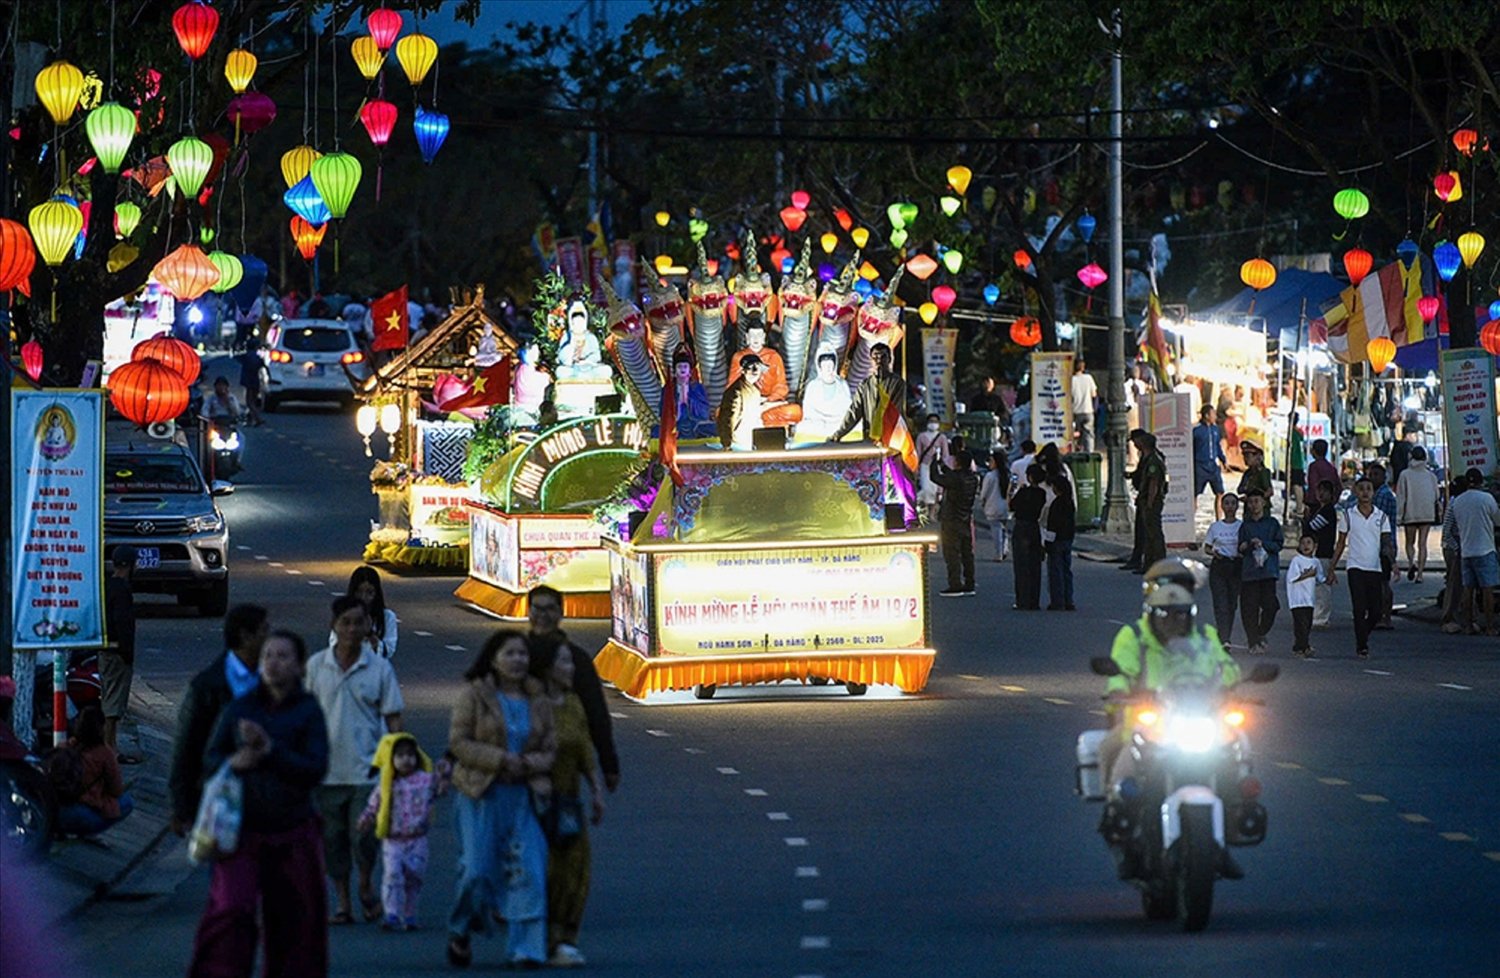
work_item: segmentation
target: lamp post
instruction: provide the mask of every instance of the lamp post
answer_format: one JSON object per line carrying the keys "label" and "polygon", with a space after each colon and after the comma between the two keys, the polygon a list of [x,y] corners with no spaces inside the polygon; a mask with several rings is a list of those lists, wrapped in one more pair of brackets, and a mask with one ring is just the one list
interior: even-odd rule
{"label": "lamp post", "polygon": [[1107,480],[1103,526],[1106,533],[1129,537],[1133,529],[1129,497],[1124,478],[1126,447],[1129,431],[1125,400],[1124,281],[1123,255],[1122,78],[1122,20],[1120,10],[1116,8],[1109,23],[1100,25],[1114,42],[1111,63],[1112,99],[1110,121],[1108,206],[1110,227],[1109,272],[1109,359],[1108,386],[1109,426],[1106,434],[1107,460]]}

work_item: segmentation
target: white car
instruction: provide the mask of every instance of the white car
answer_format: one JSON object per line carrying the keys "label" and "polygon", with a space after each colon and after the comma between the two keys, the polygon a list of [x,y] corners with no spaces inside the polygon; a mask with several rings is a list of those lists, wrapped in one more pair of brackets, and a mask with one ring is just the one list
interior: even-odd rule
{"label": "white car", "polygon": [[261,355],[266,364],[265,409],[274,410],[283,401],[337,400],[346,405],[353,403],[354,393],[346,368],[360,380],[369,375],[369,364],[351,332],[341,320],[287,319],[280,321],[269,330]]}

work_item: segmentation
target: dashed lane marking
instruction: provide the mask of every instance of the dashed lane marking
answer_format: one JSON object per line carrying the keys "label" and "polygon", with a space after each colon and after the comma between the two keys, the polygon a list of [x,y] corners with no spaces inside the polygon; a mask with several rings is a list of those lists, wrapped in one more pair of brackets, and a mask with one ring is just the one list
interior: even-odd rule
{"label": "dashed lane marking", "polygon": [[999,687],[1004,691],[1008,692],[1021,693],[1026,692],[1025,687],[1014,685],[1007,685],[1003,684]]}
{"label": "dashed lane marking", "polygon": [[1500,851],[1488,851],[1483,853],[1483,856],[1491,861],[1500,862]]}
{"label": "dashed lane marking", "polygon": [[828,907],[828,899],[816,898],[814,899],[804,899],[802,902],[802,909],[806,912],[819,912],[826,911]]}
{"label": "dashed lane marking", "polygon": [[619,712],[615,712],[611,711],[610,716],[617,719],[624,719],[628,718],[628,714],[623,713]]}
{"label": "dashed lane marking", "polygon": [[306,582],[309,586],[322,587],[326,586],[324,582],[310,579]]}
{"label": "dashed lane marking", "polygon": [[1295,762],[1278,761],[1274,764],[1279,768],[1287,770],[1299,770],[1303,769],[1303,766]]}
{"label": "dashed lane marking", "polygon": [[1463,832],[1449,831],[1449,832],[1439,832],[1440,837],[1451,842],[1468,842],[1475,841],[1473,837]]}
{"label": "dashed lane marking", "polygon": [[665,730],[651,729],[647,729],[646,732],[650,735],[654,737],[666,738],[671,736],[671,734]]}
{"label": "dashed lane marking", "polygon": [[1390,671],[1371,669],[1362,670],[1367,674],[1378,676],[1391,676],[1394,674]]}
{"label": "dashed lane marking", "polygon": [[1375,804],[1386,803],[1390,800],[1384,796],[1377,794],[1357,794],[1356,797],[1366,802]]}
{"label": "dashed lane marking", "polygon": [[958,674],[958,678],[969,681],[982,681],[982,677],[976,675],[964,674]]}
{"label": "dashed lane marking", "polygon": [[789,813],[783,812],[768,812],[767,815],[768,820],[775,821],[790,821],[790,817]]}
{"label": "dashed lane marking", "polygon": [[820,877],[820,872],[818,867],[814,866],[797,866],[794,874],[798,878],[816,878]]}
{"label": "dashed lane marking", "polygon": [[268,565],[276,568],[282,568],[286,565],[282,562],[273,561]]}
{"label": "dashed lane marking", "polygon": [[826,936],[816,935],[818,936],[803,936],[800,941],[800,948],[806,950],[824,950],[829,948],[831,944],[830,939]]}
{"label": "dashed lane marking", "polygon": [[753,797],[766,797],[768,794],[766,790],[759,788],[749,788],[744,789],[744,793]]}
{"label": "dashed lane marking", "polygon": [[808,840],[804,837],[785,837],[784,842],[789,847],[808,847]]}
{"label": "dashed lane marking", "polygon": [[285,568],[286,573],[291,576],[303,576],[303,571],[293,568]]}
{"label": "dashed lane marking", "polygon": [[1418,813],[1400,813],[1400,818],[1414,824],[1423,824],[1430,823],[1430,819]]}
{"label": "dashed lane marking", "polygon": [[466,647],[460,644],[449,644],[444,646],[447,651],[467,651]]}
{"label": "dashed lane marking", "polygon": [[683,750],[689,754],[698,755],[706,754],[705,750],[693,747],[688,747]]}
{"label": "dashed lane marking", "polygon": [[266,555],[258,554],[254,555],[254,559],[261,562],[268,561],[269,557]]}
{"label": "dashed lane marking", "polygon": [[419,637],[432,637],[433,633],[429,631],[415,630],[414,634]]}
{"label": "dashed lane marking", "polygon": [[236,545],[235,549],[238,551],[250,551],[252,548],[246,545]]}
{"label": "dashed lane marking", "polygon": [[1336,786],[1346,786],[1351,783],[1346,780],[1334,777],[1321,777],[1317,779],[1325,785]]}
{"label": "dashed lane marking", "polygon": [[738,770],[732,767],[719,767],[715,769],[722,775],[731,776],[741,774]]}
{"label": "dashed lane marking", "polygon": [[1444,682],[1436,684],[1439,688],[1446,688],[1461,691],[1467,691],[1472,690],[1473,687],[1461,684]]}
{"label": "dashed lane marking", "polygon": [[1044,701],[1054,705],[1065,706],[1069,706],[1073,705],[1071,701],[1065,699],[1049,697],[1044,697]]}

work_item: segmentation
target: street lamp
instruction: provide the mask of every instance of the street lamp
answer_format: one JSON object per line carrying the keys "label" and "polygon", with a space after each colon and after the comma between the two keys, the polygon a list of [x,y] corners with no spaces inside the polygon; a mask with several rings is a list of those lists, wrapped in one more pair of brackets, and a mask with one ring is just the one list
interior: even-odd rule
{"label": "street lamp", "polygon": [[1128,537],[1133,529],[1129,497],[1124,478],[1125,451],[1129,430],[1125,401],[1125,379],[1123,231],[1123,175],[1122,156],[1123,114],[1122,73],[1122,14],[1116,7],[1108,24],[1100,20],[1100,26],[1114,40],[1111,62],[1112,100],[1110,119],[1109,166],[1109,211],[1110,233],[1109,264],[1109,363],[1108,382],[1109,426],[1106,434],[1107,478],[1103,526],[1106,533]]}

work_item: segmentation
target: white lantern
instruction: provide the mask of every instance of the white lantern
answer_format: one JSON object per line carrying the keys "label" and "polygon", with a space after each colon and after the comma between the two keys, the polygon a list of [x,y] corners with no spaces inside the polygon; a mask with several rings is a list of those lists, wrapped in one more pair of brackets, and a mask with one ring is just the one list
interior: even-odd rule
{"label": "white lantern", "polygon": [[357,430],[364,440],[365,455],[370,458],[373,454],[369,442],[370,436],[377,430],[377,411],[373,405],[365,404],[358,409],[355,417]]}
{"label": "white lantern", "polygon": [[379,416],[379,429],[388,435],[392,435],[399,431],[401,424],[401,414],[400,407],[392,402],[382,406]]}

